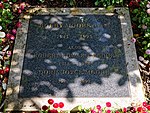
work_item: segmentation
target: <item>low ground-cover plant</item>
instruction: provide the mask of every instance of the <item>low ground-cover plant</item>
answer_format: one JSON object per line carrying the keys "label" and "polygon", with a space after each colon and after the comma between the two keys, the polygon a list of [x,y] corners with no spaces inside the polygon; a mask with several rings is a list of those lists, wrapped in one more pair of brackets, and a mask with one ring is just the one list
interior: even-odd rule
{"label": "low ground-cover plant", "polygon": [[21,27],[21,23],[17,20],[19,20],[19,16],[22,12],[24,9],[24,4],[22,3],[17,3],[16,4],[17,0],[4,0],[0,1],[0,111],[3,104],[5,98],[6,88],[7,90],[8,75],[9,71],[10,63],[13,47],[14,42],[18,26],[19,27]]}
{"label": "low ground-cover plant", "polygon": [[12,2],[11,1],[9,2],[6,0],[4,0],[0,2],[0,24],[6,32],[7,31],[7,27],[11,22],[12,24],[12,21],[14,18],[13,14],[11,10],[11,6]]}
{"label": "low ground-cover plant", "polygon": [[139,46],[140,54],[141,55],[143,56],[143,54],[145,58],[150,59],[150,2],[147,0],[142,0],[134,1],[136,0],[131,0],[131,2],[129,4],[131,15],[132,22],[133,28],[134,31],[135,29],[139,32],[136,32],[135,38],[136,38],[138,46]]}

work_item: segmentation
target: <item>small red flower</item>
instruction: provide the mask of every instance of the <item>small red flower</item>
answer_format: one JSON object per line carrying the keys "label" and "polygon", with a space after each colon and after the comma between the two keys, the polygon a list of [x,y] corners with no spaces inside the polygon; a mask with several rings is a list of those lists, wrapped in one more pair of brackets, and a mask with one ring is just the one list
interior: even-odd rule
{"label": "small red flower", "polygon": [[117,113],[121,113],[118,111],[114,112]]}
{"label": "small red flower", "polygon": [[0,74],[3,74],[1,75],[5,74],[4,70],[0,70]]}
{"label": "small red flower", "polygon": [[12,32],[14,35],[15,35],[17,31],[15,30],[17,29],[13,29]]}
{"label": "small red flower", "polygon": [[129,4],[130,7],[133,6],[133,2],[131,1]]}
{"label": "small red flower", "polygon": [[59,105],[60,108],[63,108],[64,107],[64,103],[62,102],[60,102]]}
{"label": "small red flower", "polygon": [[17,28],[20,28],[22,26],[21,22],[18,22],[16,25]]}
{"label": "small red flower", "polygon": [[143,102],[143,106],[146,107],[147,106],[147,102]]}
{"label": "small red flower", "polygon": [[91,113],[96,113],[96,111],[95,110],[91,110]]}
{"label": "small red flower", "polygon": [[22,12],[22,11],[19,7],[18,12],[20,15]]}
{"label": "small red flower", "polygon": [[99,110],[101,110],[101,106],[99,105],[98,105],[95,107]]}
{"label": "small red flower", "polygon": [[58,103],[54,103],[53,106],[54,108],[58,108],[59,106],[59,104]]}
{"label": "small red flower", "polygon": [[108,110],[105,112],[110,113],[111,113],[111,110]]}
{"label": "small red flower", "polygon": [[25,6],[24,8],[24,5],[21,5],[20,8],[22,10],[24,10]]}
{"label": "small red flower", "polygon": [[54,100],[53,99],[49,99],[48,102],[51,106],[54,102]]}
{"label": "small red flower", "polygon": [[8,38],[10,38],[11,34],[9,33],[7,33],[6,36]]}
{"label": "small red flower", "polygon": [[123,110],[124,113],[128,112],[127,111],[127,108],[124,107]]}
{"label": "small red flower", "polygon": [[42,108],[45,112],[48,108],[46,105],[43,105]]}
{"label": "small red flower", "polygon": [[143,111],[142,110],[142,107],[138,107],[137,110],[139,112]]}
{"label": "small red flower", "polygon": [[150,105],[147,105],[146,107],[149,111],[150,109]]}
{"label": "small red flower", "polygon": [[0,2],[0,9],[4,9],[4,5]]}
{"label": "small red flower", "polygon": [[146,107],[142,107],[142,110],[143,112],[146,111]]}
{"label": "small red flower", "polygon": [[106,106],[109,107],[111,107],[111,103],[110,102],[106,102]]}
{"label": "small red flower", "polygon": [[48,113],[58,113],[58,111],[54,109],[52,110],[48,110]]}
{"label": "small red flower", "polygon": [[5,72],[9,72],[9,67],[6,67],[5,70]]}
{"label": "small red flower", "polygon": [[11,40],[14,40],[15,38],[14,34],[13,36],[12,34],[10,37]]}

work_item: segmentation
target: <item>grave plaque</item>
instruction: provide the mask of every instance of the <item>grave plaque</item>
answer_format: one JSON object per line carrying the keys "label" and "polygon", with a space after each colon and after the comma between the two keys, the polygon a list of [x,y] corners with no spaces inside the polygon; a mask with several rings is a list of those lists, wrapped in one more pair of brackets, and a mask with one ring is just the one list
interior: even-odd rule
{"label": "grave plaque", "polygon": [[[125,54],[122,35],[120,20],[117,14],[113,15],[96,15],[93,14],[89,15],[74,15],[76,16],[68,15],[40,15],[34,16],[30,19],[27,39],[24,60],[21,78],[20,91],[19,96],[23,98],[25,97],[44,96],[70,97],[128,97],[129,95],[128,80],[126,68]],[[127,93],[122,93],[123,90]]]}
{"label": "grave plaque", "polygon": [[108,12],[104,9],[100,9],[96,10],[91,8],[87,9],[78,9],[78,12],[72,12],[70,8],[62,9],[55,9],[40,9],[41,11],[36,15],[28,17],[27,15],[25,20],[22,20],[22,28],[18,29],[18,31],[15,43],[12,60],[7,93],[7,111],[18,110],[38,110],[42,105],[47,104],[47,100],[54,97],[57,102],[63,101],[65,104],[64,110],[69,110],[78,105],[81,104],[86,107],[99,104],[103,105],[106,101],[111,101],[114,106],[115,106],[114,102],[121,106],[128,106],[132,100],[139,101],[144,101],[144,99],[140,75],[138,68],[134,44],[130,40],[132,36],[131,24],[128,11],[123,8],[116,9],[116,13],[112,13]]}

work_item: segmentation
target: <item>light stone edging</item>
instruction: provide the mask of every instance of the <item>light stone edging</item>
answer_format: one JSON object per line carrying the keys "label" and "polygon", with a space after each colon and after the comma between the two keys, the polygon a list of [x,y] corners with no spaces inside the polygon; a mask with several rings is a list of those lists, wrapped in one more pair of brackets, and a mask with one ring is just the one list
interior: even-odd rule
{"label": "light stone edging", "polygon": [[[129,79],[129,82],[131,90],[131,98],[125,97],[127,98],[73,98],[73,102],[71,102],[72,100],[71,99],[61,98],[51,97],[47,98],[34,98],[20,99],[18,98],[19,88],[21,77],[21,72],[23,64],[24,55],[27,36],[29,22],[30,16],[25,15],[24,17],[27,19],[23,20],[21,20],[22,24],[22,28],[19,28],[18,30],[14,48],[12,59],[11,67],[9,76],[9,80],[7,88],[6,105],[7,106],[6,111],[12,111],[16,110],[21,111],[33,111],[38,110],[40,109],[42,105],[48,105],[47,101],[49,98],[53,98],[55,101],[59,102],[61,101],[65,103],[65,107],[61,110],[70,110],[77,106],[77,105],[81,105],[84,107],[93,107],[94,105],[101,104],[101,106],[105,106],[105,102],[110,101],[114,107],[121,107],[125,106],[125,107],[129,106],[132,102],[140,102],[144,101],[144,96],[142,82],[138,68],[137,60],[136,56],[136,52],[135,46],[130,40],[133,34],[132,32],[129,13],[127,9],[123,8],[116,8],[117,12],[119,13],[119,17],[121,22],[122,31],[124,47],[126,55],[126,62]],[[83,15],[86,14],[104,14],[111,15],[114,13],[108,12],[102,8],[97,9],[96,11],[95,8],[80,8],[76,10],[76,9],[63,8],[59,8],[53,9],[55,8],[50,8],[48,9],[44,8],[36,14],[43,14],[41,15],[50,14],[70,14],[70,13],[74,15],[79,14]],[[40,10],[37,8],[35,8],[30,10],[30,14],[32,11],[33,13],[37,10]]]}

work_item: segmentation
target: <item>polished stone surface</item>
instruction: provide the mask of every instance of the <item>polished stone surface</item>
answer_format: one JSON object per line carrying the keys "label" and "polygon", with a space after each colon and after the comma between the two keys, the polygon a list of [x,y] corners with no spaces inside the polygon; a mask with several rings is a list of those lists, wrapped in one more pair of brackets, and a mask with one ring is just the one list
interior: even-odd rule
{"label": "polished stone surface", "polygon": [[[28,36],[26,44],[25,54],[22,72],[21,79],[21,84],[19,96],[23,98],[52,96],[61,97],[129,97],[129,86],[126,67],[125,54],[122,35],[120,19],[119,19],[117,14],[111,16],[103,15],[94,15],[77,15],[73,16],[69,15],[43,15],[33,16],[30,20],[28,31]],[[122,93],[124,91],[127,93]]]}

